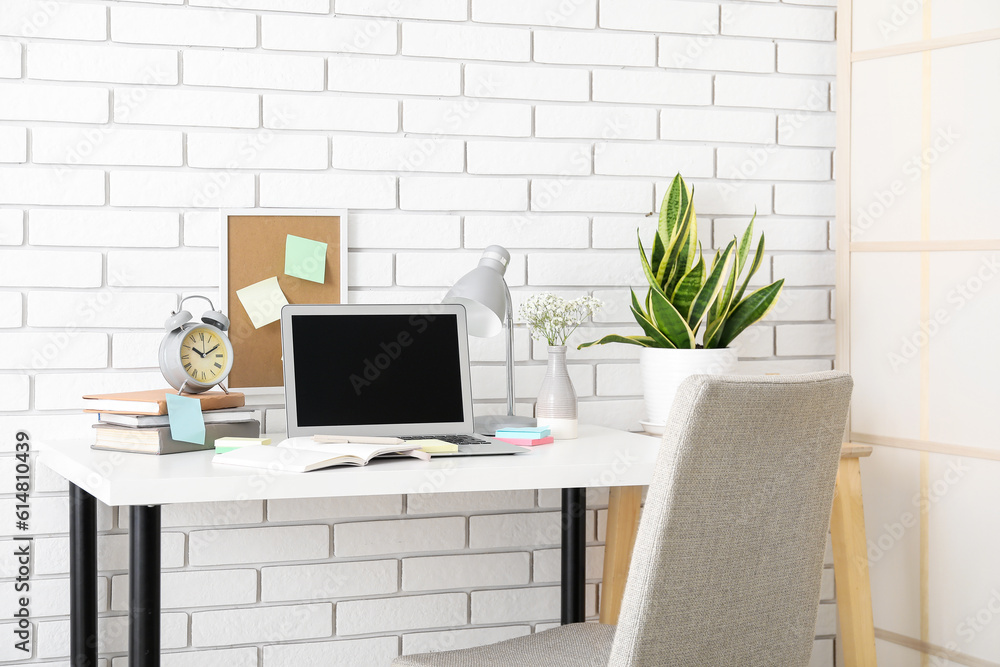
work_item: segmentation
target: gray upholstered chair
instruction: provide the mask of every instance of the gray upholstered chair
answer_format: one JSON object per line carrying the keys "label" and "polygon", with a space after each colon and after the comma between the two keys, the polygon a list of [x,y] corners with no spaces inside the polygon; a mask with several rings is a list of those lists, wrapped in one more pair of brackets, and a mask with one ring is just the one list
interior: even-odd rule
{"label": "gray upholstered chair", "polygon": [[824,552],[845,421],[853,383],[848,374],[830,372],[786,377],[694,376],[683,383],[673,406],[638,531],[618,625],[574,624],[473,649],[404,656],[393,662],[395,667],[536,667],[757,666],[798,667],[808,664],[812,647]]}

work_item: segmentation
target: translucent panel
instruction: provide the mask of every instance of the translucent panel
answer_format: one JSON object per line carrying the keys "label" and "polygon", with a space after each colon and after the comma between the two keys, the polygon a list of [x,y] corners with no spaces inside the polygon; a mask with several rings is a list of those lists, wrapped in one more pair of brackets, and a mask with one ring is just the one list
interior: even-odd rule
{"label": "translucent panel", "polygon": [[920,236],[920,176],[919,163],[921,147],[922,62],[920,53],[855,63],[853,70],[851,163],[851,209],[852,239],[858,241],[918,240]]}
{"label": "translucent panel", "polygon": [[920,377],[919,351],[914,342],[914,335],[919,332],[920,298],[920,258],[918,253],[854,253],[852,257],[851,318],[851,372],[855,380],[852,408],[852,431],[907,438],[919,438],[919,399]]}
{"label": "translucent panel", "polygon": [[[930,164],[931,182],[931,237],[935,239],[996,239],[1000,228],[997,215],[996,186],[1000,179],[1000,160],[996,157],[1000,147],[1000,125],[997,121],[997,110],[1000,105],[1000,40],[938,50],[932,53],[931,82],[931,123],[932,143],[923,156],[925,164]],[[991,0],[999,12],[1000,2]]]}
{"label": "translucent panel", "polygon": [[888,447],[877,447],[872,456],[861,462],[866,531],[875,626],[911,637],[919,637],[920,626],[919,605],[920,539],[919,516],[919,452]]}
{"label": "translucent panel", "polygon": [[955,457],[931,454],[930,458],[929,579],[930,642],[984,660],[995,661],[1000,654],[1000,511],[1000,462]]}
{"label": "translucent panel", "polygon": [[1000,28],[1000,4],[995,0],[944,0],[931,3],[932,21],[932,36],[936,38],[957,35],[991,29]]}
{"label": "translucent panel", "polygon": [[996,379],[1000,367],[1000,348],[994,334],[1000,329],[1000,252],[934,252],[930,258],[931,320],[929,341],[930,359],[930,440],[1000,450],[1000,430],[996,416],[1000,410],[1000,385]]}
{"label": "translucent panel", "polygon": [[923,27],[922,0],[866,0],[853,3],[853,51],[860,51],[921,40]]}
{"label": "translucent panel", "polygon": [[[876,656],[879,667],[922,667],[921,656],[922,654],[914,650],[884,640],[876,639]],[[940,664],[935,664],[935,667],[950,667],[950,663],[942,663]]]}

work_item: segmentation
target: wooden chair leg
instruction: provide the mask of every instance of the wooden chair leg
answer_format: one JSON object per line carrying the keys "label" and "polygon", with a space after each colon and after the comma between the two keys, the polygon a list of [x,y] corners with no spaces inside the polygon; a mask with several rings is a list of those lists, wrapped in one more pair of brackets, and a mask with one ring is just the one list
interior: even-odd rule
{"label": "wooden chair leg", "polygon": [[600,622],[606,624],[617,624],[639,521],[643,486],[630,487],[612,487],[610,490],[604,560],[603,581],[600,606]]}
{"label": "wooden chair leg", "polygon": [[840,629],[845,667],[876,667],[873,618],[860,474],[860,462],[858,458],[841,458],[831,521],[831,537],[833,549],[836,591]]}

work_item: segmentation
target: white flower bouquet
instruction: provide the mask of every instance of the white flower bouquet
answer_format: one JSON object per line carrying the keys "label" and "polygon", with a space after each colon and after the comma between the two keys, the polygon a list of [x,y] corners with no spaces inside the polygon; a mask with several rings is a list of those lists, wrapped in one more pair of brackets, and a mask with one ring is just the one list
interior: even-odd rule
{"label": "white flower bouquet", "polygon": [[601,301],[591,296],[583,296],[572,300],[568,300],[550,293],[542,293],[528,298],[519,309],[519,318],[526,322],[533,338],[537,340],[546,340],[550,346],[563,346],[568,338],[582,322],[595,313],[604,305]]}

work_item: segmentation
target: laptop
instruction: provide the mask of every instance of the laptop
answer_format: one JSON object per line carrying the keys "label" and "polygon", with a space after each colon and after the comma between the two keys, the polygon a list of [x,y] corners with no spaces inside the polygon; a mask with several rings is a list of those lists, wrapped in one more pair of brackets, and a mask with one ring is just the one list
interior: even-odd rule
{"label": "laptop", "polygon": [[285,305],[280,312],[287,427],[289,437],[324,435],[396,436],[404,439],[435,438],[458,444],[458,452],[439,454],[443,456],[495,455],[523,453],[525,449],[473,432],[473,406],[465,307],[455,304],[411,305]]}

